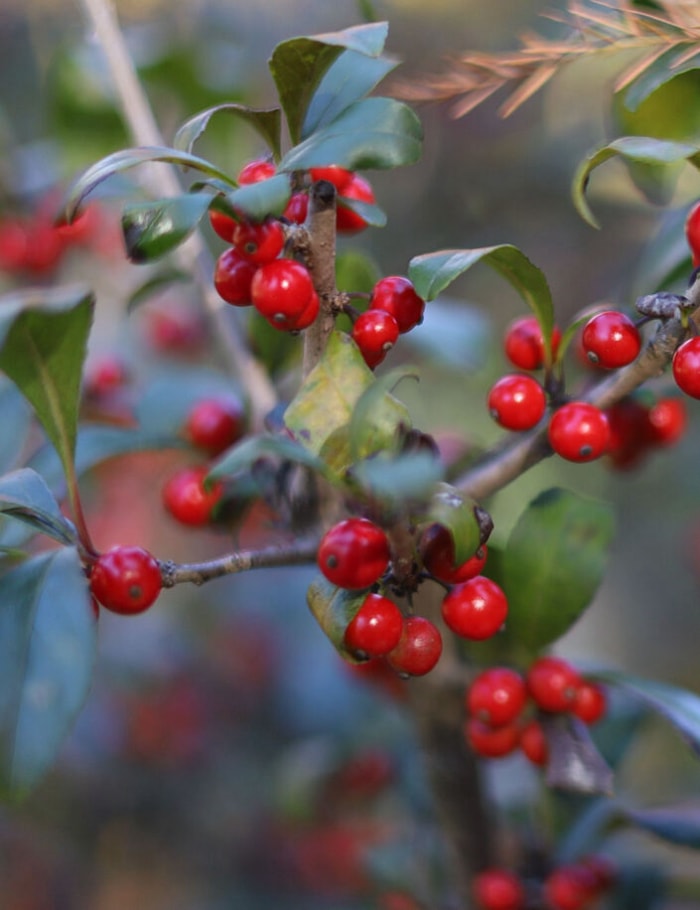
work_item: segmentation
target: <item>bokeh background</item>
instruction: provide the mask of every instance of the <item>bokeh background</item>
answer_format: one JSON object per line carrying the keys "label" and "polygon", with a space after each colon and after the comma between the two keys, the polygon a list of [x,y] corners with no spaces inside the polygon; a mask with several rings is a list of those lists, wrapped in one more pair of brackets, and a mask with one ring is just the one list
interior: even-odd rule
{"label": "bokeh background", "polygon": [[[310,570],[260,572],[166,593],[151,612],[133,621],[102,614],[94,689],[55,770],[21,806],[0,808],[0,905],[7,910],[113,910],[127,906],[157,910],[292,910],[433,907],[446,869],[417,750],[396,681],[362,679],[343,666],[312,621],[304,602]],[[411,168],[369,175],[390,224],[353,239],[384,274],[404,273],[413,254],[512,241],[548,274],[560,322],[601,299],[625,307],[641,292],[652,241],[664,218],[678,218],[700,192],[697,177],[683,171],[667,214],[649,205],[633,188],[622,165],[609,164],[592,179],[591,199],[603,226],[597,233],[576,215],[568,192],[579,158],[614,130],[609,107],[613,65],[599,59],[571,67],[506,121],[498,117],[499,97],[456,121],[445,105],[419,106],[426,136],[423,160]],[[504,540],[520,510],[541,488],[562,483],[615,502],[619,525],[607,577],[592,608],[559,647],[585,666],[610,665],[698,688],[700,485],[696,459],[700,430],[696,405],[690,401],[688,436],[673,450],[654,454],[634,471],[614,471],[605,463],[579,467],[548,460],[490,502],[496,524],[495,540]],[[115,106],[102,54],[85,25],[78,1],[4,0],[0,9],[0,218],[31,217],[55,203],[81,169],[131,141]],[[186,117],[207,106],[229,99],[263,107],[274,99],[265,59],[282,38],[347,27],[361,20],[355,1],[123,0],[117,9],[166,141]],[[421,383],[400,389],[419,427],[438,434],[459,434],[477,446],[500,438],[483,405],[487,387],[506,368],[499,342],[506,323],[523,312],[523,303],[496,274],[479,268],[455,286],[394,360],[420,364]],[[149,271],[126,263],[117,226],[118,202],[107,193],[100,202],[100,219],[84,246],[44,262],[37,275],[1,274],[0,287],[85,280],[98,291],[98,317],[90,355],[93,364],[128,346],[134,375],[145,359],[186,370],[192,356],[177,341],[192,325],[193,302],[188,289],[167,290],[134,313],[122,328],[124,305]],[[525,27],[554,28],[538,16],[558,4],[519,0],[509,2],[376,0],[375,14],[390,21],[389,51],[402,59],[401,76],[419,79],[465,49],[508,50]],[[226,551],[231,542],[215,532],[185,532],[162,514],[157,488],[186,455],[174,451],[113,460],[85,478],[90,524],[99,547],[125,541],[149,547],[161,558],[191,560]],[[647,723],[642,748],[632,751],[618,772],[619,793],[638,804],[679,798],[697,789],[700,776],[681,741],[662,724]],[[259,151],[254,134],[229,122],[215,128],[198,150],[234,172]],[[516,787],[496,783],[497,799],[526,802],[538,787],[533,771],[518,764],[508,772]],[[268,539],[264,514],[246,524],[244,543]],[[653,851],[641,838],[612,845],[621,853]],[[118,394],[110,403],[115,413],[128,404]],[[130,189],[116,182],[114,197]],[[682,850],[670,863],[688,862]]]}

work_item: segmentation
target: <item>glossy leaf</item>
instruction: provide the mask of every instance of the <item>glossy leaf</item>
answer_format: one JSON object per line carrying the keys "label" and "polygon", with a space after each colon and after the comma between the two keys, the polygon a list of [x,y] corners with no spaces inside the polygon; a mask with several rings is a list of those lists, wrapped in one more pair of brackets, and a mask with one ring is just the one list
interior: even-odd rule
{"label": "glossy leaf", "polygon": [[358,663],[357,659],[345,648],[344,643],[345,630],[358,611],[365,597],[367,592],[350,591],[336,587],[323,577],[319,577],[311,583],[307,591],[307,604],[322,630],[341,655],[347,660],[353,663]]}
{"label": "glossy leaf", "polygon": [[273,457],[305,466],[319,473],[330,480],[334,479],[333,473],[329,472],[324,462],[299,443],[288,437],[279,435],[248,437],[226,453],[214,463],[208,476],[212,479],[226,477],[248,469],[260,458]]}
{"label": "glossy leaf", "polygon": [[162,257],[184,242],[196,228],[210,205],[211,197],[203,193],[189,193],[174,198],[145,203],[132,204],[124,207],[122,217],[122,228],[127,254],[131,261],[138,264],[148,262]]}
{"label": "glossy leaf", "polygon": [[418,380],[417,375],[409,368],[399,367],[377,378],[365,389],[357,400],[349,424],[349,438],[352,460],[357,461],[374,453],[386,450],[395,442],[396,432],[400,425],[410,428],[410,420],[406,408],[392,395],[400,382],[405,379]]}
{"label": "glossy leaf", "polygon": [[2,576],[3,596],[0,602],[0,787],[7,796],[16,799],[25,795],[41,778],[50,766],[87,695],[91,679],[96,641],[96,627],[87,583],[76,551],[68,546],[33,558]]}
{"label": "glossy leaf", "polygon": [[174,148],[191,154],[196,142],[206,130],[212,117],[222,114],[229,114],[243,120],[253,127],[264,140],[276,159],[280,154],[281,122],[281,112],[279,108],[265,109],[256,109],[235,103],[224,103],[209,108],[200,112],[189,119],[179,128],[174,137],[173,144]]}
{"label": "glossy leaf", "polygon": [[503,555],[503,587],[508,599],[509,609],[506,631],[509,640],[534,651],[542,648],[559,638],[573,625],[590,603],[602,579],[613,534],[613,515],[609,505],[561,488],[553,488],[538,495],[523,512],[512,531]]}
{"label": "glossy leaf", "polygon": [[639,136],[626,136],[618,139],[592,152],[579,166],[573,178],[572,187],[573,202],[580,215],[594,227],[600,227],[589,206],[585,195],[592,172],[603,163],[618,156],[626,161],[635,162],[650,165],[668,165],[686,161],[696,167],[700,167],[700,146],[686,142],[678,142]]}
{"label": "glossy leaf", "polygon": [[65,518],[55,497],[41,476],[29,468],[22,468],[0,477],[0,513],[24,522],[37,531],[46,534],[64,544],[74,543],[76,538],[75,530],[70,522]]}
{"label": "glossy leaf", "polygon": [[480,544],[480,530],[475,510],[475,503],[454,487],[446,483],[441,483],[430,502],[425,516],[426,522],[440,524],[449,530],[453,539],[455,554],[454,558],[455,564],[459,565],[474,555]]}
{"label": "glossy leaf", "polygon": [[71,222],[75,216],[83,200],[100,184],[111,176],[148,162],[159,162],[171,164],[195,170],[221,180],[229,187],[236,186],[230,177],[211,163],[188,153],[165,147],[139,147],[119,151],[102,159],[85,171],[72,187],[66,202],[63,215],[66,221]]}
{"label": "glossy leaf", "polygon": [[546,779],[548,786],[570,792],[591,795],[598,794],[612,796],[613,786],[613,774],[593,743],[586,725],[574,718],[564,715],[542,716],[541,722],[548,742],[549,758],[546,770]]}
{"label": "glossy leaf", "polygon": [[287,121],[292,142],[297,143],[301,136],[302,126],[310,103],[324,75],[331,65],[344,50],[352,50],[369,57],[378,57],[382,52],[389,28],[385,21],[352,27],[345,30],[305,37],[293,38],[282,42],[274,49],[269,65]]}
{"label": "glossy leaf", "polygon": [[554,322],[554,314],[551,293],[543,272],[537,267],[515,246],[508,244],[472,249],[449,249],[414,257],[409,264],[408,275],[419,295],[430,302],[473,266],[481,262],[490,266],[503,276],[523,298],[538,319],[545,339],[550,340]]}
{"label": "glossy leaf", "polygon": [[13,319],[0,319],[0,367],[16,385],[32,406],[48,437],[56,449],[65,468],[72,463],[75,446],[82,371],[93,314],[94,302],[90,294],[56,300],[49,297],[48,305],[42,305],[41,299],[33,306],[21,309]]}
{"label": "glossy leaf", "polygon": [[397,66],[398,60],[386,57],[369,57],[365,54],[352,50],[346,50],[333,62],[326,72],[311,99],[301,131],[301,138],[306,138],[318,129],[329,124],[354,102],[358,101],[374,89],[377,84]]}
{"label": "glossy leaf", "polygon": [[695,805],[683,805],[640,810],[623,810],[623,814],[626,820],[665,841],[682,846],[700,849],[700,809]]}
{"label": "glossy leaf", "polygon": [[414,163],[420,159],[422,143],[422,127],[416,114],[405,104],[389,98],[373,97],[363,99],[351,105],[330,124],[321,128],[288,151],[280,163],[280,169],[289,171],[333,164],[352,170],[385,169]]}
{"label": "glossy leaf", "polygon": [[288,174],[279,174],[265,180],[242,186],[232,192],[226,197],[226,201],[236,210],[244,213],[251,219],[260,221],[269,215],[278,215],[282,213],[291,195],[291,186]]}

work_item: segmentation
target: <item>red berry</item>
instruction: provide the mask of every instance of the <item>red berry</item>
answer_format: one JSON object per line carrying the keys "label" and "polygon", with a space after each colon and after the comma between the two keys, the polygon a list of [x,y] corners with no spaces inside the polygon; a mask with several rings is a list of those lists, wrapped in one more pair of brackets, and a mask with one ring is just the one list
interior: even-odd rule
{"label": "red berry", "polygon": [[678,441],[685,433],[687,422],[687,409],[684,400],[678,397],[660,399],[650,407],[647,413],[650,440],[656,445],[665,446],[671,445]]}
{"label": "red berry", "polygon": [[423,676],[432,670],[437,663],[442,652],[442,639],[438,629],[429,619],[419,616],[409,616],[404,621],[401,637],[395,648],[390,651],[386,658],[389,665],[398,673],[413,676]]}
{"label": "red berry", "polygon": [[464,728],[464,733],[467,743],[476,754],[484,758],[500,758],[512,753],[518,746],[520,733],[518,723],[511,723],[497,727],[493,727],[476,717],[467,718]]}
{"label": "red berry", "polygon": [[320,310],[320,300],[318,295],[314,288],[305,308],[299,316],[295,319],[290,319],[288,323],[288,330],[297,332],[309,327],[316,319]]}
{"label": "red berry", "polygon": [[185,434],[192,444],[203,449],[213,456],[218,455],[234,443],[243,434],[245,414],[243,408],[238,400],[205,399],[197,402],[188,415],[185,426]]}
{"label": "red berry", "polygon": [[253,263],[246,259],[233,247],[223,252],[217,260],[214,275],[214,284],[219,295],[228,303],[239,306],[246,306],[251,305],[251,287],[257,268]]}
{"label": "red berry", "polygon": [[149,308],[146,314],[146,329],[148,343],[156,350],[166,353],[191,354],[205,341],[206,336],[204,324],[199,315],[193,311],[174,305],[169,301],[166,305]]}
{"label": "red berry", "polygon": [[336,228],[338,232],[346,234],[356,233],[366,228],[367,224],[364,218],[343,204],[343,199],[354,200],[374,204],[376,200],[373,190],[369,182],[357,174],[353,174],[350,180],[343,187],[342,192],[340,192],[336,212]]}
{"label": "red berry", "polygon": [[62,237],[51,221],[40,217],[28,226],[27,230],[28,234],[24,266],[29,271],[40,275],[44,275],[53,271],[58,265],[65,249],[65,245]]}
{"label": "red berry", "polygon": [[482,545],[474,555],[459,565],[455,565],[454,542],[450,531],[445,527],[437,523],[428,527],[421,536],[420,543],[420,550],[424,567],[434,578],[446,584],[454,585],[463,582],[480,575],[486,563],[487,555],[487,545]]}
{"label": "red berry", "polygon": [[55,224],[56,230],[63,241],[68,244],[89,244],[92,240],[94,235],[99,232],[102,226],[103,214],[99,205],[93,203],[85,206],[75,216],[71,222],[61,222]]}
{"label": "red berry", "polygon": [[487,402],[489,411],[494,420],[506,429],[517,431],[529,430],[537,424],[543,416],[546,408],[546,397],[542,386],[533,377],[519,374],[510,374],[502,377],[493,385],[488,395]]}
{"label": "red berry", "polygon": [[163,500],[166,510],[180,523],[190,526],[201,526],[209,523],[215,508],[219,503],[223,494],[223,484],[217,481],[205,489],[204,481],[209,470],[205,465],[180,470],[170,477],[163,488]]}
{"label": "red berry", "polygon": [[8,218],[0,222],[0,271],[15,272],[23,270],[26,266],[27,258],[27,251],[29,239],[27,227],[23,222],[15,218]]}
{"label": "red berry", "polygon": [[497,584],[484,576],[477,576],[468,581],[455,585],[444,598],[441,609],[443,618],[447,626],[457,635],[472,640],[483,640],[491,637],[499,631],[507,616],[508,606],[505,594]]}
{"label": "red berry", "polygon": [[543,887],[546,906],[552,910],[583,910],[596,895],[593,875],[580,864],[570,864],[554,869],[545,880]]}
{"label": "red berry", "polygon": [[572,665],[565,660],[554,656],[543,656],[535,660],[526,674],[526,684],[530,695],[541,710],[551,712],[563,712],[571,709],[581,682],[579,675]]}
{"label": "red berry", "polygon": [[525,890],[519,877],[507,870],[500,868],[493,867],[482,871],[473,879],[472,890],[475,904],[478,910],[522,910],[525,906]]}
{"label": "red berry", "polygon": [[370,310],[380,310],[390,313],[395,319],[402,334],[408,332],[422,321],[425,304],[424,300],[416,293],[413,285],[408,278],[400,276],[389,276],[377,281],[372,291],[370,303]]}
{"label": "red berry", "polygon": [[126,384],[128,380],[128,371],[123,361],[115,355],[106,355],[92,361],[86,370],[85,379],[85,393],[94,398],[102,398],[109,395]]}
{"label": "red berry", "polygon": [[234,232],[238,224],[237,220],[229,215],[216,209],[211,208],[208,213],[210,223],[216,234],[228,243],[232,242]]}
{"label": "red berry", "polygon": [[291,259],[277,259],[259,267],[253,278],[251,286],[251,298],[256,309],[276,328],[283,330],[293,330],[297,328],[297,323],[312,299],[314,288],[308,269],[301,263]]}
{"label": "red berry", "polygon": [[395,318],[389,313],[383,310],[374,310],[370,309],[360,315],[353,325],[352,337],[358,346],[367,365],[372,369],[382,362],[388,352],[396,342],[399,336],[399,327]]}
{"label": "red berry", "polygon": [[317,558],[319,567],[328,580],[339,587],[347,589],[362,589],[370,586],[378,580],[388,567],[390,556],[389,543],[384,531],[366,518],[353,517],[340,522],[327,531],[320,543]]}
{"label": "red berry", "polygon": [[490,726],[497,727],[511,723],[520,715],[527,701],[527,690],[523,677],[515,670],[505,667],[492,667],[478,674],[467,690],[466,703],[468,712]]}
{"label": "red berry", "polygon": [[587,724],[594,724],[605,714],[607,707],[607,698],[604,690],[599,685],[584,681],[578,687],[571,708],[572,713]]}
{"label": "red berry", "polygon": [[334,165],[323,167],[310,168],[310,174],[312,181],[326,180],[334,185],[339,193],[350,184],[354,176],[353,172],[344,168]]}
{"label": "red berry", "polygon": [[[504,348],[506,356],[516,367],[526,370],[533,370],[541,368],[545,361],[545,346],[541,328],[536,316],[526,316],[518,318],[511,322],[506,331],[504,339]],[[561,335],[558,328],[554,327],[552,334],[552,357],[556,354]]]}
{"label": "red berry", "polygon": [[93,595],[100,604],[111,611],[124,615],[138,614],[144,611],[154,603],[158,596],[162,587],[161,571],[157,560],[145,549],[134,546],[117,546],[99,556],[90,573],[90,588]]}
{"label": "red berry", "polygon": [[306,220],[308,209],[308,194],[305,192],[297,192],[291,196],[282,214],[282,217],[293,223],[299,224],[303,224]]}
{"label": "red berry", "polygon": [[256,222],[245,220],[238,223],[235,228],[232,237],[232,243],[239,253],[248,260],[256,264],[261,264],[275,260],[284,247],[285,238],[283,229],[279,221],[275,219],[268,219],[262,222]]}
{"label": "red berry", "polygon": [[372,657],[384,656],[398,644],[403,630],[403,615],[395,603],[382,595],[371,593],[366,596],[359,610],[345,631],[344,644],[352,653]]}
{"label": "red berry", "polygon": [[615,369],[626,365],[635,360],[641,350],[641,336],[638,329],[629,317],[619,311],[607,310],[594,315],[585,325],[582,332],[581,343],[589,362],[606,369]]}
{"label": "red berry", "polygon": [[247,185],[263,181],[275,175],[276,171],[274,164],[269,160],[265,158],[260,158],[248,162],[241,170],[237,178],[237,182],[241,185]]}
{"label": "red berry", "polygon": [[694,398],[700,398],[700,336],[694,336],[683,342],[676,350],[673,356],[672,365],[673,376],[678,387],[686,394]]}
{"label": "red berry", "polygon": [[615,468],[625,469],[636,466],[647,451],[651,438],[647,408],[635,398],[628,396],[615,403],[605,411],[609,423],[610,436],[606,454]]}
{"label": "red berry", "polygon": [[607,416],[602,410],[587,402],[575,401],[564,405],[555,411],[550,420],[548,428],[548,438],[553,450],[563,458],[576,462],[585,462],[593,460],[605,454],[610,440],[610,431]]}
{"label": "red berry", "polygon": [[520,730],[520,749],[530,762],[539,766],[543,766],[547,764],[549,757],[549,752],[548,743],[541,724],[538,720],[532,719]]}
{"label": "red berry", "polygon": [[692,256],[693,268],[697,268],[700,264],[700,200],[691,207],[688,213],[685,224],[685,231],[687,240]]}

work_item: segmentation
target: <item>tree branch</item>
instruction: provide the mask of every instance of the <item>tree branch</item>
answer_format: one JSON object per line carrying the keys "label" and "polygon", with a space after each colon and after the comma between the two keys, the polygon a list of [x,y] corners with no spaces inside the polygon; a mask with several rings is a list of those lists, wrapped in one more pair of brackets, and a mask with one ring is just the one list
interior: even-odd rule
{"label": "tree branch", "polygon": [[320,298],[320,311],[316,321],[304,332],[303,377],[307,376],[321,358],[335,323],[332,305],[337,292],[335,280],[336,215],[336,189],[329,181],[317,181],[312,185],[309,195],[309,210],[307,221],[309,234],[308,265],[311,272],[315,288]]}

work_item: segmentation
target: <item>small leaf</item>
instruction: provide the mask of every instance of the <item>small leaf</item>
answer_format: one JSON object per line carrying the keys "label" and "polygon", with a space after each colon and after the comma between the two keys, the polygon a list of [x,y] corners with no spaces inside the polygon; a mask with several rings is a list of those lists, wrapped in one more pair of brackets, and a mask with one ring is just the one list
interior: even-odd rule
{"label": "small leaf", "polygon": [[413,283],[418,294],[428,301],[432,300],[475,264],[483,262],[499,272],[523,298],[538,319],[545,339],[550,342],[554,321],[554,314],[551,294],[545,275],[516,247],[509,243],[485,248],[444,250],[414,257],[409,264],[408,276]]}
{"label": "small leaf", "polygon": [[0,606],[0,786],[11,798],[20,798],[35,786],[50,766],[86,697],[91,681],[96,640],[96,625],[92,611],[88,587],[76,550],[65,546],[57,551],[33,558],[2,576],[3,597]]}
{"label": "small leaf", "polygon": [[700,808],[696,805],[680,805],[682,806],[663,807],[641,810],[622,810],[623,816],[631,823],[645,830],[666,841],[677,845],[700,849]]}
{"label": "small leaf", "polygon": [[249,437],[231,449],[213,464],[208,476],[211,480],[229,476],[250,468],[253,463],[262,457],[271,456],[302,465],[311,469],[331,480],[335,479],[323,461],[307,450],[304,446],[285,436],[277,435]]}
{"label": "small leaf", "polygon": [[539,650],[554,641],[570,628],[590,603],[601,581],[613,532],[612,509],[606,504],[564,489],[553,488],[538,495],[524,511],[512,531],[503,556],[503,587],[508,599],[509,609],[505,633],[510,640],[525,648]]}
{"label": "small leaf", "polygon": [[425,517],[427,522],[440,524],[449,530],[453,540],[455,553],[454,562],[459,565],[474,555],[480,544],[480,530],[475,510],[475,503],[454,487],[446,483],[441,483],[429,504]]}
{"label": "small leaf", "polygon": [[394,442],[399,426],[410,427],[410,420],[406,408],[391,394],[402,380],[407,378],[418,380],[417,375],[409,369],[400,367],[375,379],[362,393],[356,401],[348,427],[351,459],[355,462],[386,449]]}
{"label": "small leaf", "polygon": [[357,659],[345,648],[344,643],[345,630],[358,611],[367,593],[340,589],[333,585],[323,577],[319,576],[316,580],[311,583],[307,591],[307,604],[322,630],[343,658],[353,663],[358,663]]}
{"label": "small leaf", "polygon": [[228,194],[226,201],[236,210],[244,213],[251,219],[261,221],[268,215],[278,215],[282,213],[291,195],[291,186],[288,174],[279,174],[265,180],[243,186]]}
{"label": "small leaf", "polygon": [[29,468],[22,468],[0,477],[0,512],[24,522],[64,544],[73,544],[76,538],[75,529],[62,513],[59,504],[41,476]]}
{"label": "small leaf", "polygon": [[334,164],[352,170],[391,168],[414,163],[420,159],[422,143],[422,127],[416,114],[406,104],[388,98],[372,97],[357,101],[344,111],[330,124],[321,128],[289,150],[280,163],[280,170],[293,171]]}
{"label": "small leaf", "polygon": [[145,263],[162,257],[180,245],[194,231],[210,205],[211,197],[203,193],[193,193],[154,202],[125,205],[122,216],[122,228],[128,257],[135,263]]}
{"label": "small leaf", "polygon": [[440,461],[427,452],[419,452],[389,457],[378,456],[361,462],[354,467],[352,473],[353,480],[373,499],[379,500],[401,506],[405,506],[412,502],[420,502],[431,493],[437,482],[441,480],[444,472]]}
{"label": "small leaf", "polygon": [[200,112],[189,119],[179,128],[173,140],[174,148],[190,154],[196,142],[206,130],[212,117],[221,113],[232,114],[250,124],[262,137],[271,150],[276,160],[280,154],[281,120],[281,112],[279,108],[267,109],[256,109],[235,103],[224,103],[209,108]]}
{"label": "small leaf", "polygon": [[287,121],[292,142],[299,142],[302,126],[311,100],[325,73],[345,48],[372,57],[378,57],[382,52],[388,31],[387,22],[381,22],[357,26],[336,32],[289,39],[277,45],[273,52],[269,65]]}
{"label": "small leaf", "polygon": [[548,743],[549,758],[546,771],[546,779],[548,786],[576,793],[610,795],[613,791],[613,774],[593,743],[586,725],[574,718],[566,716],[543,716],[541,720]]}

